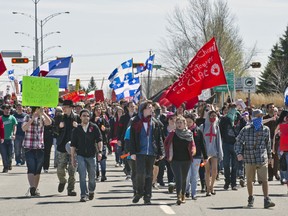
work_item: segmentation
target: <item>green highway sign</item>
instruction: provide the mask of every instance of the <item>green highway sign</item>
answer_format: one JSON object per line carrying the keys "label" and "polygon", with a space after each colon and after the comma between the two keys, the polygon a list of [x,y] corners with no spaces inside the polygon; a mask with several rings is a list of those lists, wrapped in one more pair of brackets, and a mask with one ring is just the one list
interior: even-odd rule
{"label": "green highway sign", "polygon": [[[234,73],[232,72],[226,72],[225,74],[228,85],[229,91],[233,91],[234,89]],[[223,85],[219,86],[216,86],[214,89],[215,92],[228,92],[227,85]]]}

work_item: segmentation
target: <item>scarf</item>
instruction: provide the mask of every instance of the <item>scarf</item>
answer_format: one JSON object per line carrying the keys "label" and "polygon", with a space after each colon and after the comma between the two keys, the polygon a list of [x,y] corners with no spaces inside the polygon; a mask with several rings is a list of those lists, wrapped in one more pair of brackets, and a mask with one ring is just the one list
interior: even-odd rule
{"label": "scarf", "polygon": [[228,111],[227,116],[230,120],[232,125],[233,126],[234,126],[234,122],[236,117],[237,110],[234,108],[232,108]]}
{"label": "scarf", "polygon": [[252,119],[252,121],[256,131],[259,131],[263,123],[263,118],[261,117],[256,118]]}
{"label": "scarf", "polygon": [[144,123],[147,123],[147,128],[146,135],[149,136],[151,123],[151,116],[144,117],[144,115],[141,120],[142,122],[143,127],[144,127]]}
{"label": "scarf", "polygon": [[175,132],[177,136],[181,139],[191,142],[193,139],[193,134],[189,129],[185,129],[181,130],[177,128],[176,128]]}

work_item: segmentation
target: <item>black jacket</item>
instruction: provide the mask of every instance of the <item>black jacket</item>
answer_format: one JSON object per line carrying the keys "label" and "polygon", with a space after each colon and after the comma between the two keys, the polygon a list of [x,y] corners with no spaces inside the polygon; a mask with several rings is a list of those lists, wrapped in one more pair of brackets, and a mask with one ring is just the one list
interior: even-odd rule
{"label": "black jacket", "polygon": [[242,128],[247,124],[245,120],[242,118],[238,116],[236,121],[235,122],[235,126],[232,126],[231,120],[226,116],[221,118],[219,125],[220,130],[223,143],[230,144],[235,144],[236,140],[236,138],[239,134]]}
{"label": "black jacket", "polygon": [[196,155],[193,156],[193,158],[202,159],[202,155],[204,159],[206,159],[208,158],[206,148],[204,143],[204,139],[202,131],[198,128],[200,127],[197,127],[190,131],[192,131],[193,132],[193,136],[196,148]]}
{"label": "black jacket", "polygon": [[126,131],[127,128],[131,118],[134,117],[137,113],[134,113],[132,117],[130,117],[129,113],[127,112],[125,115],[121,116],[120,120],[119,121],[117,136],[117,139],[121,141],[122,144],[124,144],[124,139]]}
{"label": "black jacket", "polygon": [[[159,121],[154,118],[152,118],[152,134],[153,132],[152,143],[153,147],[156,158],[161,157],[159,156],[164,156],[164,149],[162,137],[161,126],[159,125]],[[138,127],[141,120],[139,116],[135,116],[135,118],[133,118],[131,123],[130,140],[130,154],[136,154],[140,152],[141,151],[140,146],[140,136],[141,128],[140,128],[140,132]],[[143,123],[142,125],[141,127],[143,127]]]}
{"label": "black jacket", "polygon": [[79,155],[85,157],[95,157],[97,151],[97,147],[96,147],[98,142],[102,141],[102,136],[100,130],[97,125],[93,124],[94,123],[89,123],[88,127],[87,132],[84,131],[82,126],[80,125],[79,124],[77,128],[74,128],[72,132],[71,147],[75,147],[77,155]]}
{"label": "black jacket", "polygon": [[[91,122],[97,125],[100,130],[100,131],[102,135],[102,137],[103,145],[107,145],[109,141],[108,137],[110,132],[110,125],[108,121],[106,120],[105,116],[101,115],[99,119],[98,119],[96,123],[95,120],[95,116],[92,116]],[[101,129],[102,126],[106,127],[105,128],[105,129],[103,132]]]}
{"label": "black jacket", "polygon": [[[60,115],[56,117],[55,118],[55,125],[57,133],[59,134],[57,138],[57,150],[63,153],[67,152],[66,151],[65,146],[67,142],[71,141],[71,137],[73,128],[73,121],[75,121],[78,123],[80,123],[81,122],[80,117],[76,114],[72,112],[71,112],[70,116],[64,115]],[[59,126],[60,122],[64,122],[64,128],[60,128]]]}

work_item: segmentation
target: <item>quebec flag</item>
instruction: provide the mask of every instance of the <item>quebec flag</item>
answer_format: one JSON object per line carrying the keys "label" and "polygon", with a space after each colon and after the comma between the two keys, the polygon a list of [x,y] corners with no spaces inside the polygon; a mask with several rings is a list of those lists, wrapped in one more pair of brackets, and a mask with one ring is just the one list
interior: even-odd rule
{"label": "quebec flag", "polygon": [[154,54],[150,56],[146,61],[145,65],[147,70],[151,71],[153,68],[154,61],[155,55],[156,54]]}
{"label": "quebec flag", "polygon": [[45,63],[34,70],[31,76],[39,76],[46,77],[59,78],[59,88],[63,88],[67,89],[69,87],[68,86],[70,75],[71,64],[72,56],[57,60],[53,60],[49,62]]}
{"label": "quebec flag", "polygon": [[10,81],[14,81],[15,80],[14,69],[10,70],[8,72],[8,77]]}
{"label": "quebec flag", "polygon": [[140,85],[136,92],[133,98],[133,102],[136,104],[138,104],[139,100],[140,102],[141,92],[141,87]]}
{"label": "quebec flag", "polygon": [[127,80],[114,86],[114,90],[118,101],[122,99],[123,98],[129,97],[133,97],[136,93],[140,86],[140,82],[139,77],[138,77],[131,80]]}
{"label": "quebec flag", "polygon": [[154,68],[153,67],[155,55],[154,53],[153,55],[149,57],[146,61],[144,66],[141,66],[137,67],[137,70],[135,74],[138,74],[143,72],[147,70],[150,71]]}
{"label": "quebec flag", "polygon": [[117,84],[126,81],[124,80],[128,80],[132,79],[132,73],[133,59],[131,59],[124,62],[117,68],[112,72],[108,78],[110,82],[111,82],[110,87],[113,88],[113,86]]}

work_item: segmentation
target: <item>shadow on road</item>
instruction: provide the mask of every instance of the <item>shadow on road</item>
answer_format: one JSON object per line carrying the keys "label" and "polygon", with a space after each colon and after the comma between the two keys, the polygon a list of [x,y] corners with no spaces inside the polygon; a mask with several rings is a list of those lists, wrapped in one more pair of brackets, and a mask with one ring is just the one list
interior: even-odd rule
{"label": "shadow on road", "polygon": [[48,201],[46,202],[38,202],[37,205],[47,205],[62,204],[68,204],[77,203],[81,203],[78,201]]}
{"label": "shadow on road", "polygon": [[59,195],[53,195],[39,196],[35,196],[33,197],[29,195],[30,196],[25,196],[9,197],[0,197],[0,200],[4,200],[19,199],[28,199],[43,198],[48,198],[55,197],[59,197]]}

